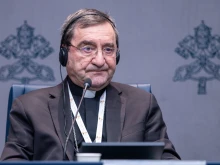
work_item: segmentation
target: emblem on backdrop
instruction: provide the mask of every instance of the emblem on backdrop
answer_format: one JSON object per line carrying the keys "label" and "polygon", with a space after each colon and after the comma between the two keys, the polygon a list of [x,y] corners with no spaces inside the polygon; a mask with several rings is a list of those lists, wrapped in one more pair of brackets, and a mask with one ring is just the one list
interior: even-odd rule
{"label": "emblem on backdrop", "polygon": [[201,95],[207,93],[206,89],[206,85],[208,81],[216,80],[220,81],[220,65],[216,64],[215,62],[220,59],[220,36],[218,35],[212,35],[211,32],[212,29],[206,25],[204,21],[203,22],[202,20],[200,25],[194,29],[194,36],[190,35],[186,36],[183,40],[179,42],[178,46],[175,50],[175,52],[179,55],[185,60],[189,59],[190,60],[189,64],[186,64],[181,66],[176,69],[173,79],[174,82],[178,81],[183,82],[189,80],[195,81],[199,84],[197,85],[198,89],[197,93]]}
{"label": "emblem on backdrop", "polygon": [[6,59],[13,62],[0,67],[0,81],[4,81],[13,80],[21,82],[23,84],[28,84],[32,81],[39,80],[46,82],[55,80],[54,73],[52,69],[48,66],[40,64],[33,60],[40,59],[42,60],[46,58],[54,51],[50,44],[43,36],[39,35],[34,36],[34,28],[28,25],[26,20],[23,25],[17,28],[17,35],[9,35],[5,40],[0,43],[0,55]]}

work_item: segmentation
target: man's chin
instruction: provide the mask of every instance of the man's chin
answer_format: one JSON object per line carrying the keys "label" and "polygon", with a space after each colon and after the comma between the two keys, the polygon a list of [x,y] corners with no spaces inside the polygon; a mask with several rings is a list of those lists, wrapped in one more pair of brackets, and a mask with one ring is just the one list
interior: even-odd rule
{"label": "man's chin", "polygon": [[108,81],[97,81],[93,80],[95,81],[92,80],[92,85],[90,89],[93,90],[97,91],[102,89],[106,87],[109,83]]}

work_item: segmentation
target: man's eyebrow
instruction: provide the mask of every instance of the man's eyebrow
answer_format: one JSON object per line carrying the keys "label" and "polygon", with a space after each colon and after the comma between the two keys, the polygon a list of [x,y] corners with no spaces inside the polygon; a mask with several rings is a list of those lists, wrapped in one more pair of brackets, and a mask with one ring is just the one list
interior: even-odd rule
{"label": "man's eyebrow", "polygon": [[114,47],[115,46],[114,43],[107,43],[103,45],[104,47],[108,46],[109,47]]}
{"label": "man's eyebrow", "polygon": [[[80,42],[77,46],[77,47],[81,47],[87,45],[96,46],[97,44],[93,41],[84,40]],[[114,47],[115,46],[114,43],[106,43],[101,46],[103,47],[107,47],[105,46],[110,47]]]}
{"label": "man's eyebrow", "polygon": [[95,46],[97,44],[95,42],[86,40],[81,41],[78,45],[78,47],[86,45],[91,45]]}

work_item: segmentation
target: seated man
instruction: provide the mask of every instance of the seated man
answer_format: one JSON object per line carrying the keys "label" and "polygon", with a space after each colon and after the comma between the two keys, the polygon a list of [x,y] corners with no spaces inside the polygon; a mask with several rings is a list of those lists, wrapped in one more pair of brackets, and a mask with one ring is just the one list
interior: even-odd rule
{"label": "seated man", "polygon": [[[115,24],[110,16],[104,13],[94,9],[82,9],[67,17],[62,28],[62,36],[60,46],[59,60],[62,66],[65,66],[68,74],[65,80],[57,86],[34,91],[17,98],[13,103],[10,115],[10,119],[11,125],[6,143],[0,160],[75,160],[75,154],[79,149],[83,142],[150,142],[158,141],[165,142],[165,147],[162,155],[162,159],[180,159],[168,137],[166,130],[166,126],[163,120],[161,111],[153,94],[148,93],[140,89],[111,81],[120,58],[118,33]],[[90,89],[87,91],[80,107],[76,122],[73,124],[83,91],[84,83],[88,79],[92,81]]]}

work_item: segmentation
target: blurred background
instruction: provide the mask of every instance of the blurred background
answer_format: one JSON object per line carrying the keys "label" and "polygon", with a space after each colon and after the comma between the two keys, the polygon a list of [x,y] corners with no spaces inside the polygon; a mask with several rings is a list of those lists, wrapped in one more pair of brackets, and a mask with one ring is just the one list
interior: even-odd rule
{"label": "blurred background", "polygon": [[[100,0],[7,0],[0,0],[0,99],[0,108],[0,153],[4,146],[7,108],[9,91],[12,84],[38,84],[55,85],[61,82],[58,57],[60,40],[61,39],[60,32],[61,26],[68,15],[82,8],[94,8],[109,13],[115,20],[119,33],[119,42],[121,54],[121,59],[116,71],[113,81],[124,83],[150,83],[152,86],[152,92],[156,97],[162,111],[164,119],[167,125],[169,137],[175,146],[177,151],[184,160],[202,160],[215,161],[220,160],[220,134],[219,130],[220,126],[220,81],[220,64],[220,0],[110,0],[106,1]],[[66,74],[65,68],[62,68],[63,76]]]}

